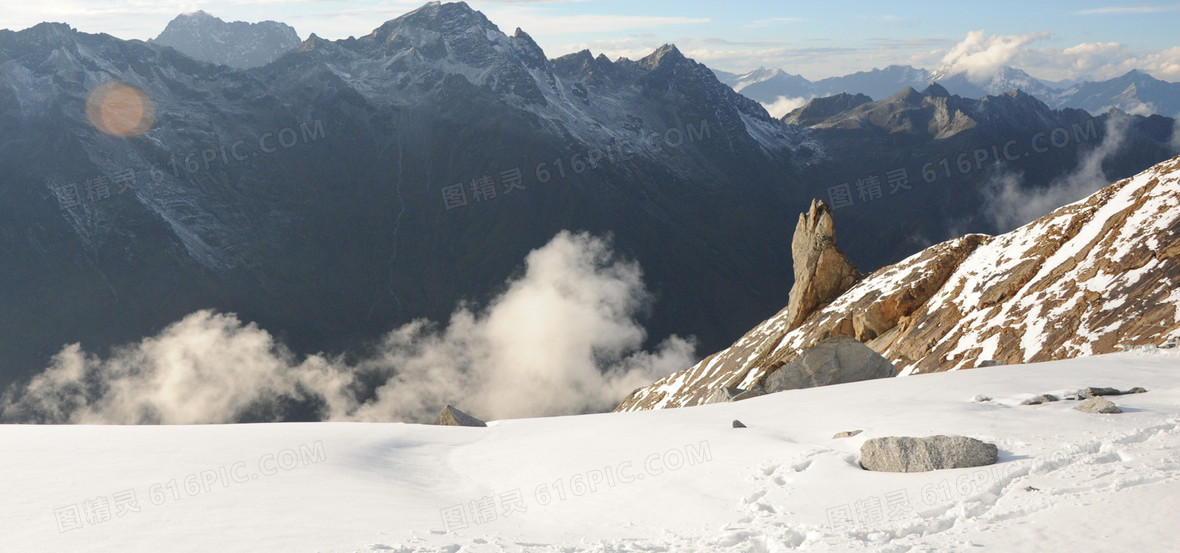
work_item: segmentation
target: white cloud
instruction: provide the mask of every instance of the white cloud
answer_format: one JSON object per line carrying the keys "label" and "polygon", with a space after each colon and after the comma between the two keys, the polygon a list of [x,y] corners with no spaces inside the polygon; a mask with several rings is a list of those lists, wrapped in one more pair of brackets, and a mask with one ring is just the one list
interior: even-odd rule
{"label": "white cloud", "polygon": [[983,191],[985,198],[985,212],[1000,231],[1005,232],[1034,220],[1062,206],[1084,198],[1111,183],[1102,171],[1102,164],[1124,147],[1130,118],[1113,114],[1107,121],[1102,142],[1098,146],[1082,155],[1077,166],[1071,173],[1055,179],[1045,187],[1026,187],[1021,174],[1013,173],[1000,174],[986,184]]}
{"label": "white cloud", "polygon": [[1156,51],[1138,52],[1118,42],[1084,43],[1063,49],[1031,49],[1022,55],[1026,69],[1043,77],[1054,80],[1084,78],[1091,80],[1104,80],[1119,76],[1135,69],[1144,71],[1159,79],[1175,82],[1180,80],[1180,47]]}
{"label": "white cloud", "polygon": [[375,354],[354,364],[319,354],[300,360],[264,330],[238,320],[236,316],[203,311],[194,313],[140,343],[115,350],[107,360],[86,353],[76,344],[64,347],[47,369],[22,388],[11,388],[0,403],[0,419],[14,421],[135,424],[140,423],[194,424],[235,422],[250,414],[269,413],[286,401],[310,401],[319,405],[322,419],[431,422],[446,403],[456,404],[475,415],[490,419],[568,414],[609,409],[633,389],[694,363],[692,343],[673,335],[652,351],[641,350],[647,334],[634,318],[651,300],[643,285],[638,264],[617,259],[606,241],[589,235],[564,232],[527,256],[523,275],[508,282],[506,290],[483,309],[460,305],[444,328],[422,319],[389,332]]}
{"label": "white cloud", "polygon": [[794,110],[806,104],[808,99],[801,97],[790,98],[786,96],[778,96],[772,104],[762,103],[762,105],[772,117],[779,118]]}
{"label": "white cloud", "polygon": [[1180,114],[1177,114],[1174,118],[1174,125],[1171,138],[1171,145],[1175,153],[1180,154]]}
{"label": "white cloud", "polygon": [[1150,4],[1148,5],[1122,6],[1113,6],[1081,10],[1074,13],[1081,15],[1121,15],[1144,14],[1168,12],[1180,10],[1180,4],[1160,5],[1162,4]]}
{"label": "white cloud", "polygon": [[1029,42],[1049,37],[1048,32],[1038,32],[1019,35],[987,35],[983,30],[969,31],[964,40],[955,45],[944,55],[942,62],[945,70],[952,74],[965,73],[970,81],[983,83],[993,76],[998,69],[1010,64]]}

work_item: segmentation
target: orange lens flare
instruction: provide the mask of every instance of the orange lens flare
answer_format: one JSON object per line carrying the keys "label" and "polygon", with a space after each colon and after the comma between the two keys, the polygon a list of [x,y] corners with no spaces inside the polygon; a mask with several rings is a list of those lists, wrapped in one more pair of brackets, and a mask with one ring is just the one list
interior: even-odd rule
{"label": "orange lens flare", "polygon": [[149,97],[137,88],[122,83],[113,82],[100,85],[91,91],[86,103],[86,111],[89,120],[97,129],[107,134],[124,137],[135,137],[143,134],[151,128],[155,120],[155,106]]}

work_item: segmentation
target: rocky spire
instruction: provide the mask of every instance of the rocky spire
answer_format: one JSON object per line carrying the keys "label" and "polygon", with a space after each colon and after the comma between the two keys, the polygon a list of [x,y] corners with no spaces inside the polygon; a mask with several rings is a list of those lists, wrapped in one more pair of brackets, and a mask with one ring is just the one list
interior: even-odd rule
{"label": "rocky spire", "polygon": [[829,206],[821,200],[813,200],[808,212],[800,215],[793,238],[792,248],[795,282],[790,292],[787,316],[788,331],[800,326],[812,312],[833,300],[860,280],[863,276],[847,259],[837,246],[834,229],[834,223]]}

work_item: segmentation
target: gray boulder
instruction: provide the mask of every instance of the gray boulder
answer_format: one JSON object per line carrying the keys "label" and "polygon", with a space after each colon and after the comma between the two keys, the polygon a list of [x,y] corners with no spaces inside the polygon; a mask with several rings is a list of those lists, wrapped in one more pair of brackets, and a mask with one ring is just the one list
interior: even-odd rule
{"label": "gray boulder", "polygon": [[732,398],[732,401],[739,401],[764,395],[768,392],[760,385],[755,385],[749,389],[738,394]]}
{"label": "gray boulder", "polygon": [[984,368],[998,366],[1004,366],[1005,364],[1003,361],[990,359],[981,361],[977,364],[977,368]]}
{"label": "gray boulder", "polygon": [[1088,413],[1105,414],[1118,414],[1124,412],[1113,403],[1100,396],[1093,396],[1077,405],[1074,409]]}
{"label": "gray boulder", "polygon": [[441,412],[438,424],[441,425],[459,426],[474,427],[487,427],[486,423],[483,421],[467,414],[448,404]]}
{"label": "gray boulder", "polygon": [[998,458],[998,449],[996,445],[987,443],[970,437],[938,435],[926,437],[885,437],[868,439],[861,447],[861,465],[865,470],[885,472],[921,472],[944,469],[973,467],[995,464]]}
{"label": "gray boulder", "polygon": [[707,398],[704,403],[707,404],[719,403],[733,401],[733,399],[744,391],[740,388],[734,387],[725,387],[714,390]]}
{"label": "gray boulder", "polygon": [[743,424],[740,420],[734,419],[732,422],[732,427],[735,428],[747,428],[747,426]]}
{"label": "gray boulder", "polygon": [[852,437],[858,435],[864,431],[857,429],[859,430],[845,431],[839,432],[833,435],[832,439],[839,439]]}
{"label": "gray boulder", "polygon": [[841,336],[825,340],[803,352],[791,361],[766,377],[763,384],[767,393],[891,377],[897,375],[897,370],[892,363],[862,343],[851,337]]}
{"label": "gray boulder", "polygon": [[1099,396],[1120,395],[1123,393],[1116,388],[1108,387],[1087,387],[1079,392],[1079,396],[1083,399]]}
{"label": "gray boulder", "polygon": [[1122,393],[1124,394],[1134,394],[1145,393],[1148,391],[1142,387],[1134,387]]}

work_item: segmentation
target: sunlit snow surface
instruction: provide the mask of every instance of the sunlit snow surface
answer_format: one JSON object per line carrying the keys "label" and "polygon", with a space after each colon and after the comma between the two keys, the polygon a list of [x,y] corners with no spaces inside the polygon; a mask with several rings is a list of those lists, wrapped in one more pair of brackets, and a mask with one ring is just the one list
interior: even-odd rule
{"label": "sunlit snow surface", "polygon": [[[783,392],[740,402],[682,409],[494,422],[482,429],[396,424],[286,424],[182,427],[0,426],[0,551],[222,552],[485,551],[1001,551],[1070,550],[1173,551],[1180,489],[1180,354],[1170,351],[1124,353],[1041,364],[987,368]],[[868,473],[857,466],[859,446],[871,436],[959,434],[997,443],[1002,461],[993,467],[908,474]],[[1112,397],[1126,413],[1100,416],[1076,411],[1072,400],[1027,407],[1021,401],[1043,393],[1063,394],[1087,386],[1146,387],[1149,393]],[[834,432],[864,429],[854,438],[832,439]],[[735,417],[750,428],[732,429]]]}

